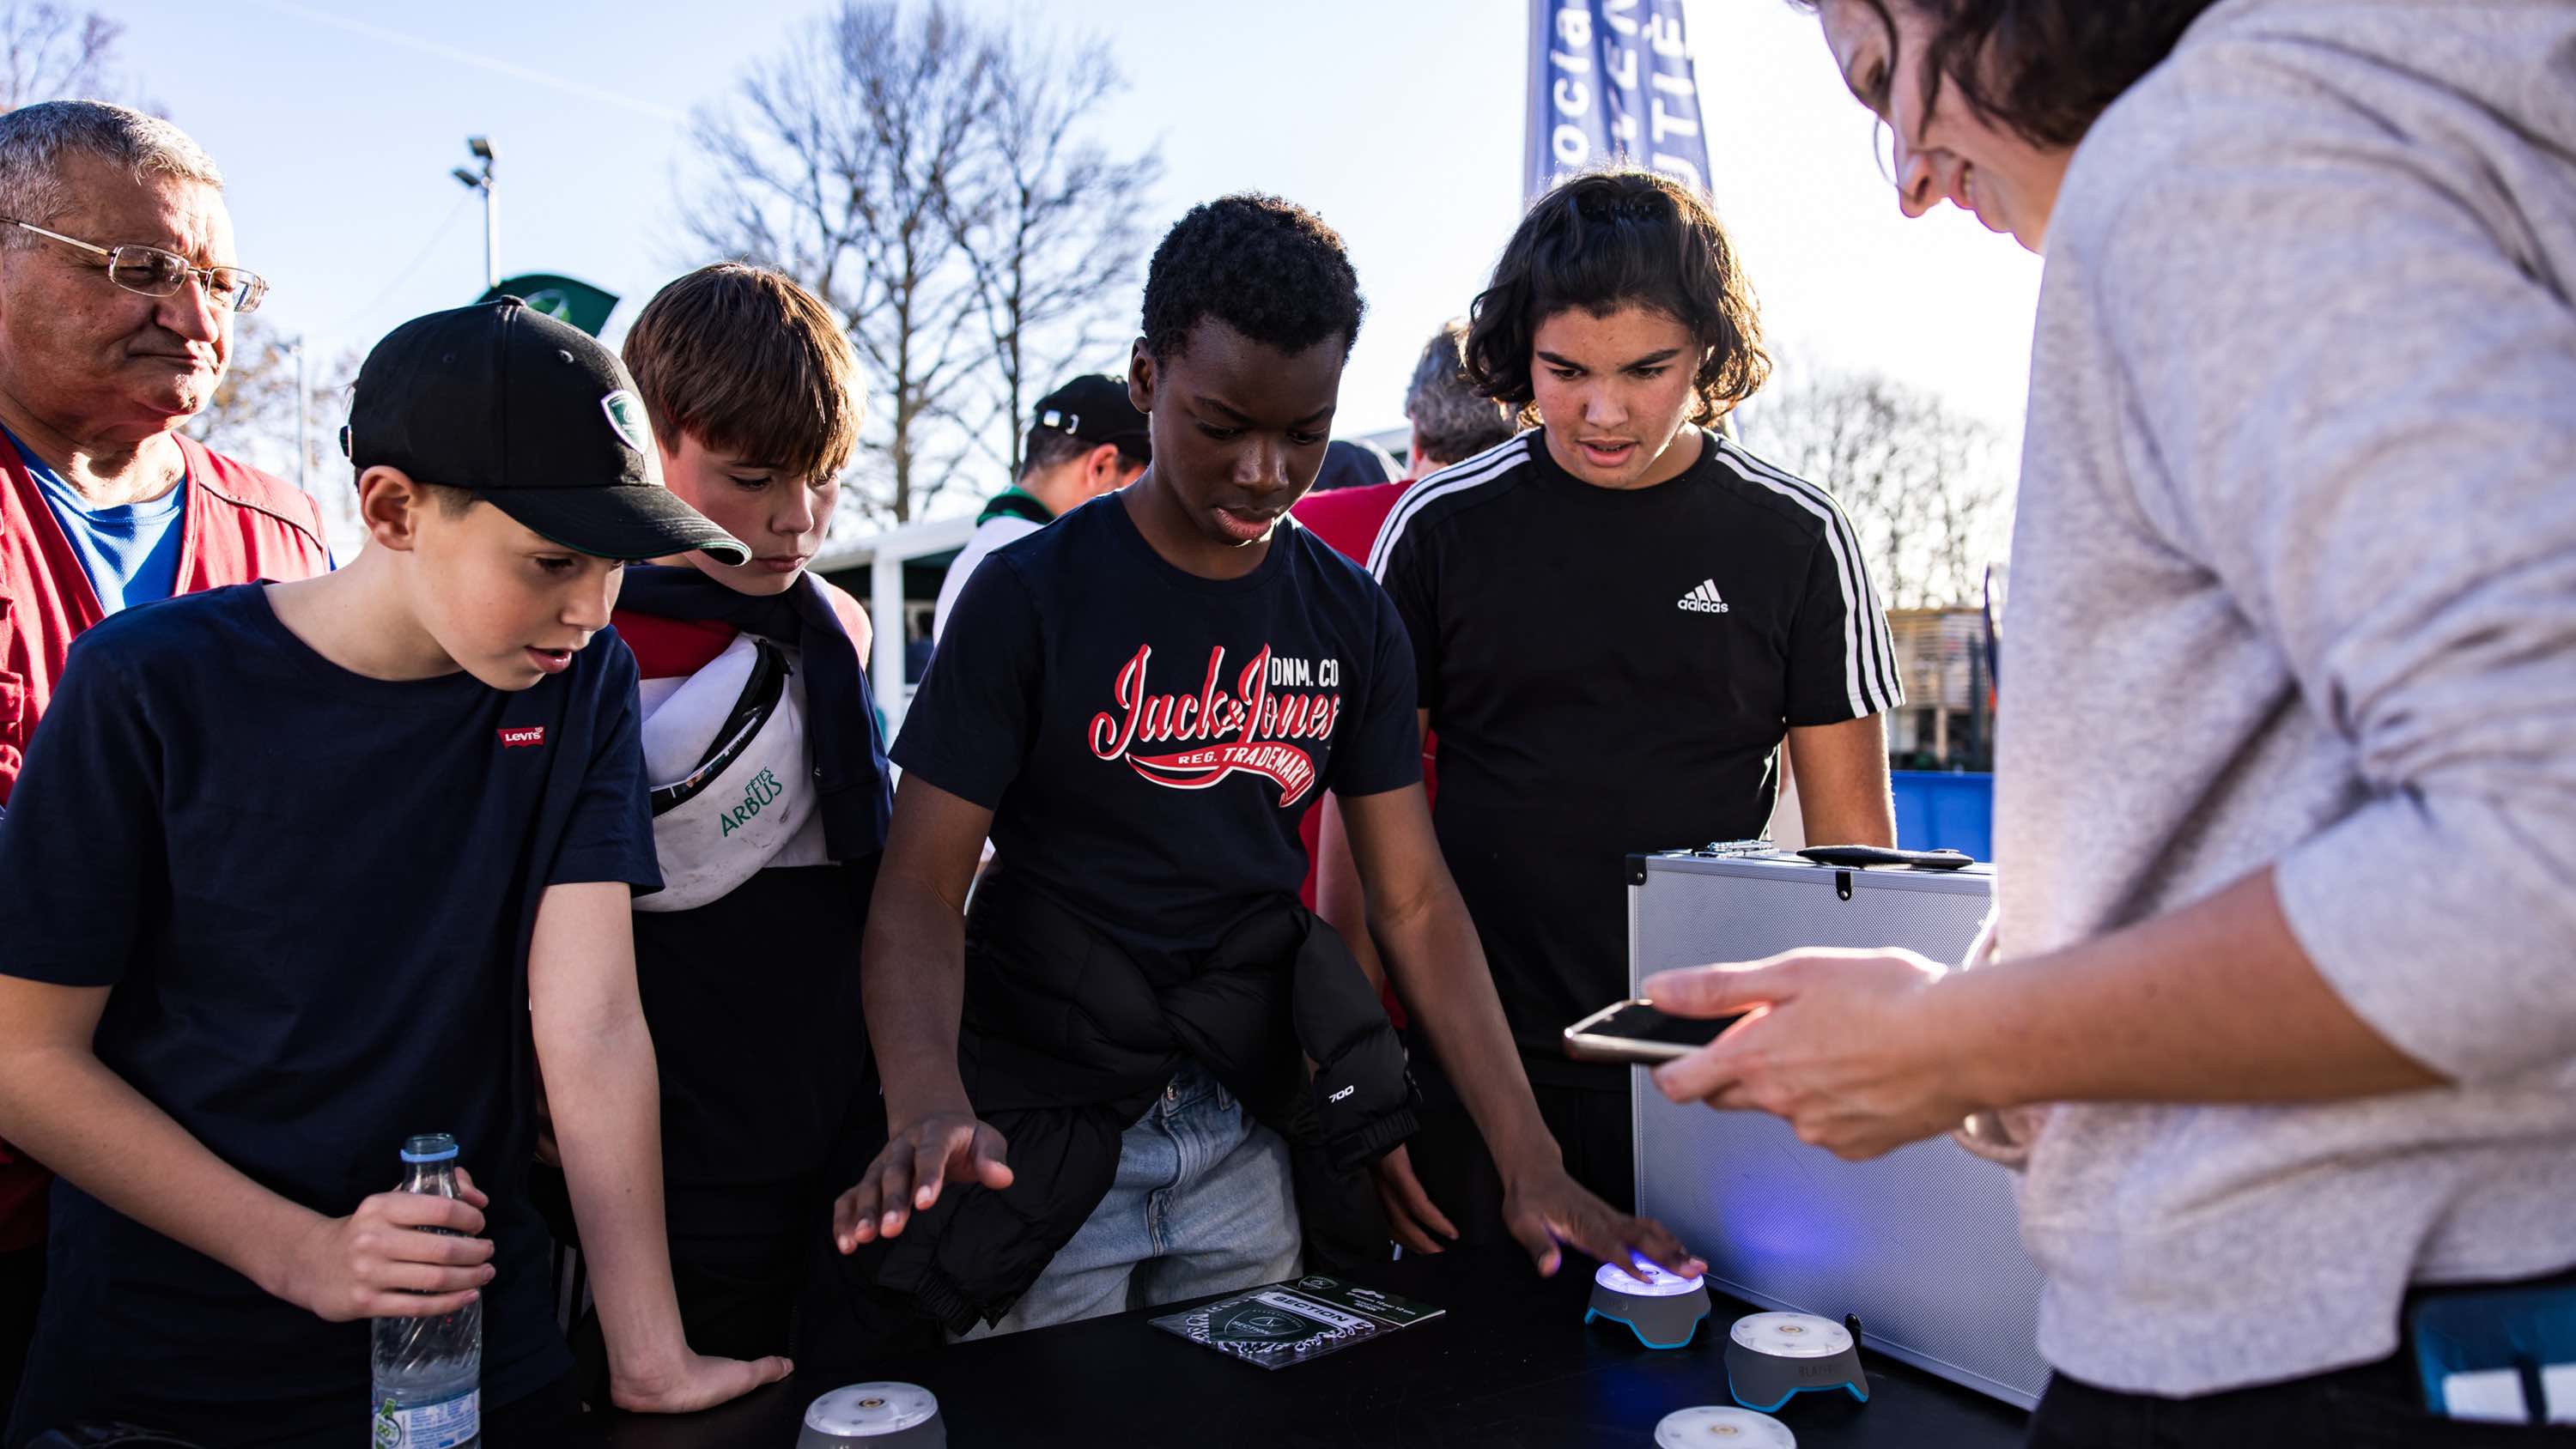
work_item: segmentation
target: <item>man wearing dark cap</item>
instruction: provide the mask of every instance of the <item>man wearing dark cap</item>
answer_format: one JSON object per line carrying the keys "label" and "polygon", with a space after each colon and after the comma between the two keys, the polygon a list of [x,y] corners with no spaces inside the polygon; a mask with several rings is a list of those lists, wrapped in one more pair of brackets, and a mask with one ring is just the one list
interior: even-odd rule
{"label": "man wearing dark cap", "polygon": [[1071,380],[1038,402],[1026,442],[1018,483],[987,503],[968,542],[948,569],[935,606],[933,641],[945,633],[948,617],[968,578],[990,551],[1036,530],[1093,497],[1124,487],[1142,474],[1151,460],[1148,418],[1131,403],[1124,378],[1088,374]]}
{"label": "man wearing dark cap", "polygon": [[[208,1446],[331,1446],[351,1443],[370,1383],[368,1319],[482,1314],[480,1376],[424,1402],[376,1401],[375,1443],[560,1444],[575,1410],[568,1355],[553,1322],[544,1229],[524,1190],[542,1081],[607,1334],[618,1403],[679,1411],[727,1400],[787,1370],[694,1355],[681,1332],[664,1238],[654,1057],[634,985],[629,898],[660,888],[644,791],[633,657],[606,629],[624,561],[702,550],[740,561],[746,550],[663,488],[647,419],[617,358],[580,331],[505,299],[407,322],[361,368],[346,433],[367,544],[345,569],[305,581],[223,587],[112,616],[79,638],[17,781],[0,853],[0,1121],[58,1175],[49,1287],[6,1449],[71,1421],[122,1420]],[[405,1135],[444,1130],[462,1145],[462,1200],[393,1191]]]}

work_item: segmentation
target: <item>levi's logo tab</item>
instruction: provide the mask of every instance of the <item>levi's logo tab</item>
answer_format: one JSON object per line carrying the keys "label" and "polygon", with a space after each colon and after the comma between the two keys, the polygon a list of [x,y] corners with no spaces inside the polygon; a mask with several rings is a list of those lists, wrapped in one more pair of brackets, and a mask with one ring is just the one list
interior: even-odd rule
{"label": "levi's logo tab", "polygon": [[514,727],[500,727],[496,732],[501,745],[505,748],[541,746],[545,742],[546,728],[541,725]]}

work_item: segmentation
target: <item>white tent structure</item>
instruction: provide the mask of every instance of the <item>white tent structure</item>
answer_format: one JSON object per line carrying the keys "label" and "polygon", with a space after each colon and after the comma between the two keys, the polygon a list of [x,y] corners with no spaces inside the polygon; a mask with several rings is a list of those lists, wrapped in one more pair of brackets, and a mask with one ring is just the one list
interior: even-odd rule
{"label": "white tent structure", "polygon": [[867,668],[889,740],[899,731],[912,689],[906,681],[906,648],[909,638],[907,601],[902,580],[906,562],[954,553],[964,545],[976,525],[972,514],[904,525],[885,532],[828,544],[815,559],[811,570],[820,575],[840,575],[863,568],[868,571],[866,590],[853,589],[866,603],[875,635]]}

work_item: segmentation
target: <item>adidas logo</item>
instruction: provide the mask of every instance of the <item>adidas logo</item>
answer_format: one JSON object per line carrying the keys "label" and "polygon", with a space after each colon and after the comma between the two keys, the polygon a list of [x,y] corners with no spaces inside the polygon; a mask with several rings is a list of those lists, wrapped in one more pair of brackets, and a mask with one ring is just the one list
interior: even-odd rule
{"label": "adidas logo", "polygon": [[1678,607],[1684,611],[1714,614],[1724,614],[1730,612],[1730,607],[1721,597],[1712,580],[1706,580],[1678,601]]}

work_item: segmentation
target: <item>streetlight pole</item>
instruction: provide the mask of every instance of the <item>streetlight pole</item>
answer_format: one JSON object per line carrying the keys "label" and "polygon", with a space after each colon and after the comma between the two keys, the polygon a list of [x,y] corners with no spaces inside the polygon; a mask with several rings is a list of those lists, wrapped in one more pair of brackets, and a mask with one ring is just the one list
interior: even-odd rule
{"label": "streetlight pole", "polygon": [[309,428],[310,393],[307,376],[306,336],[299,335],[289,340],[277,340],[270,343],[271,357],[282,354],[292,359],[295,371],[296,480],[301,491],[311,494],[311,454]]}
{"label": "streetlight pole", "polygon": [[297,480],[299,489],[311,495],[310,402],[311,395],[308,387],[306,367],[307,356],[306,339],[300,334],[291,345],[296,371]]}
{"label": "streetlight pole", "polygon": [[487,292],[498,287],[500,276],[498,265],[498,212],[494,149],[488,137],[475,136],[467,138],[468,149],[482,162],[479,172],[466,167],[455,167],[451,173],[460,183],[482,194],[485,221],[485,267]]}

